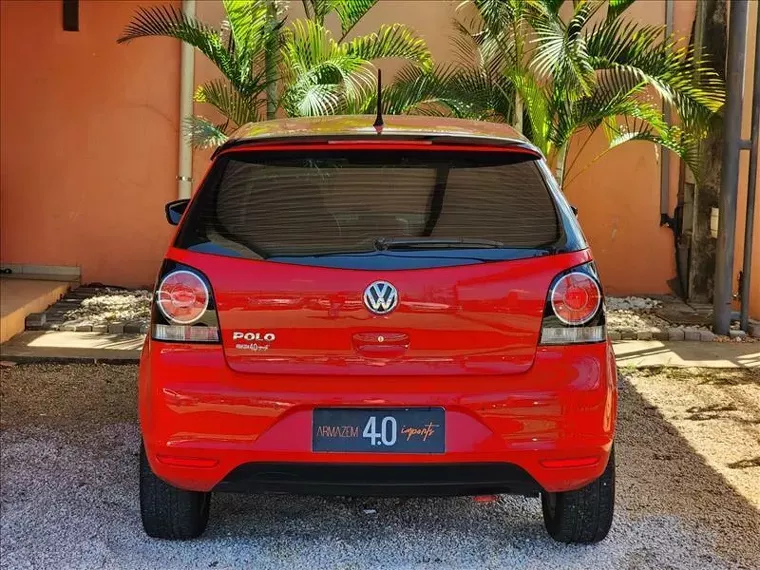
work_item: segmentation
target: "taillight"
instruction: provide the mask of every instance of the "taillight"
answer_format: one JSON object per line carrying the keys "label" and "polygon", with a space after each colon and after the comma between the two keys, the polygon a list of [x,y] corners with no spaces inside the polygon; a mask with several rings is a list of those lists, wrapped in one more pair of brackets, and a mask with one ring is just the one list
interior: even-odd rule
{"label": "taillight", "polygon": [[156,292],[156,302],[159,309],[170,322],[181,324],[190,324],[198,320],[208,308],[209,292],[205,284],[199,276],[189,271],[179,270],[168,274],[161,282]]}
{"label": "taillight", "polygon": [[207,342],[216,343],[220,340],[217,314],[213,296],[207,279],[197,270],[166,260],[160,274],[154,300],[152,315],[152,339],[174,342]]}
{"label": "taillight", "polygon": [[578,325],[583,324],[591,320],[598,310],[601,303],[602,296],[599,286],[593,278],[583,272],[573,272],[564,275],[558,279],[552,288],[550,298],[552,307],[556,316],[565,324],[572,325]]}
{"label": "taillight", "polygon": [[549,290],[541,331],[541,344],[548,345],[600,342],[606,339],[605,317],[602,292],[593,265],[585,264],[557,276]]}

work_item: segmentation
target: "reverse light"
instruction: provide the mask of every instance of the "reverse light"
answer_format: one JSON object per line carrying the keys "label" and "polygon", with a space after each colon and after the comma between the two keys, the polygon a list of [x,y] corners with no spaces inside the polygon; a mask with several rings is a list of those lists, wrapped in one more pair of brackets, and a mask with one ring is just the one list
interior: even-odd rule
{"label": "reverse light", "polygon": [[591,327],[576,327],[560,328],[546,327],[542,328],[541,340],[541,344],[548,345],[558,345],[580,343],[599,342],[605,340],[606,332],[604,326],[595,326]]}
{"label": "reverse light", "polygon": [[177,342],[217,342],[220,340],[218,327],[214,326],[193,326],[175,325],[153,324],[153,337],[158,340],[172,341]]}

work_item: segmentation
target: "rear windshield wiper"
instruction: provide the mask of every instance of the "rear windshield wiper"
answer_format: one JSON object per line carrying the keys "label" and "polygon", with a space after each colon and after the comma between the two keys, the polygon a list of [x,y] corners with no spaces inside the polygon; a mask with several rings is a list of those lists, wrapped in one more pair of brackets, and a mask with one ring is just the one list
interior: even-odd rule
{"label": "rear windshield wiper", "polygon": [[376,239],[374,243],[376,249],[380,251],[396,249],[417,248],[483,248],[502,248],[506,245],[499,241],[484,239],[456,238],[385,238],[381,237]]}

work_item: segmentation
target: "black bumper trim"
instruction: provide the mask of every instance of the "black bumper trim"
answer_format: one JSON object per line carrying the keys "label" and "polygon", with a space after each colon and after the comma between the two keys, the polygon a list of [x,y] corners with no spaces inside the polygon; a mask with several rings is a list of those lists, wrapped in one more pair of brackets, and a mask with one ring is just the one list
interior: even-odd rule
{"label": "black bumper trim", "polygon": [[322,463],[248,463],[235,468],[212,490],[221,492],[262,493],[283,493],[313,495],[374,496],[398,497],[421,496],[449,496],[495,494],[535,495],[542,490],[540,486],[524,469],[508,463],[408,464],[344,464]]}

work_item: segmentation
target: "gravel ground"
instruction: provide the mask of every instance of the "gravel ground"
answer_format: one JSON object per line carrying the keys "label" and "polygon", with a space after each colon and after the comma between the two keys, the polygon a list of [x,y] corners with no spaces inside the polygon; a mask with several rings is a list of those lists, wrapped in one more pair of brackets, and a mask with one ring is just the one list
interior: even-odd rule
{"label": "gravel ground", "polygon": [[626,329],[645,330],[656,328],[666,329],[673,325],[652,313],[662,304],[659,300],[639,297],[609,297],[605,300],[607,311],[607,325],[610,330]]}
{"label": "gravel ground", "polygon": [[[732,435],[730,447],[750,446],[760,420],[760,378],[748,372],[674,375],[641,373],[621,382],[618,452],[618,499],[615,523],[607,541],[592,547],[569,547],[552,542],[543,530],[538,500],[504,496],[491,503],[478,503],[468,498],[412,500],[339,499],[215,495],[209,529],[202,539],[184,544],[150,540],[141,533],[137,496],[137,431],[134,407],[136,366],[40,366],[3,368],[0,419],[0,568],[162,568],[351,569],[485,569],[508,568],[595,569],[760,569],[760,516],[752,485],[726,479],[726,462],[746,453],[722,457],[727,447],[704,442],[726,436],[729,423],[704,419],[698,414],[732,414],[743,430]],[[681,434],[684,422],[701,422],[703,432]],[[757,476],[758,467],[743,463],[733,469]],[[691,408],[716,405],[733,411],[687,411]],[[652,404],[662,401],[662,413]],[[756,451],[747,447],[748,459]],[[678,393],[688,394],[681,402]]]}
{"label": "gravel ground", "polygon": [[86,322],[93,325],[140,320],[147,321],[150,317],[150,304],[152,293],[146,290],[127,290],[111,288],[99,288],[95,294],[83,300],[79,306],[65,313],[64,321]]}

